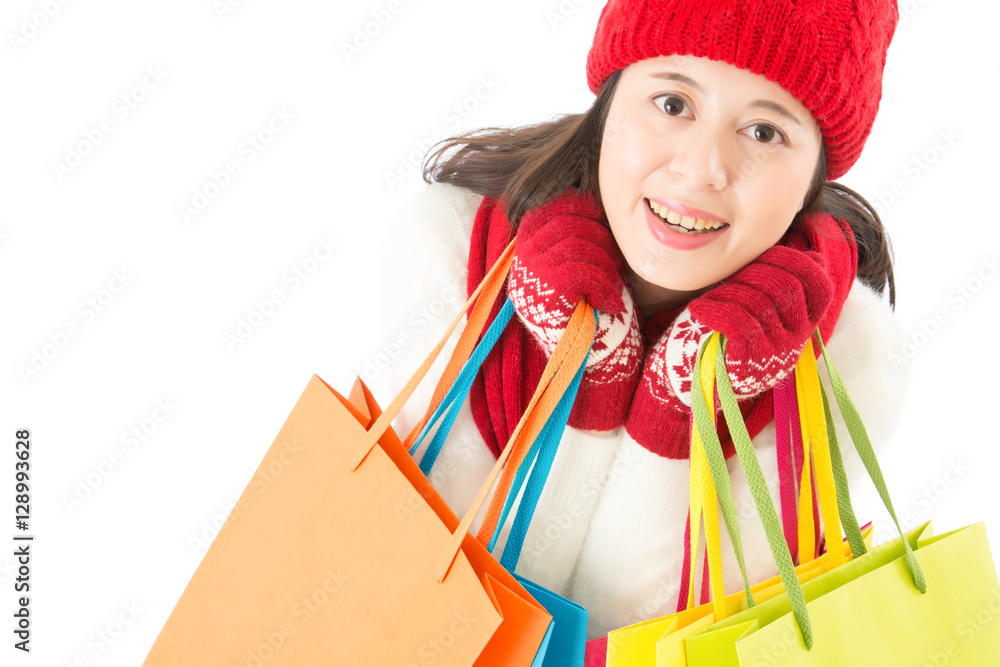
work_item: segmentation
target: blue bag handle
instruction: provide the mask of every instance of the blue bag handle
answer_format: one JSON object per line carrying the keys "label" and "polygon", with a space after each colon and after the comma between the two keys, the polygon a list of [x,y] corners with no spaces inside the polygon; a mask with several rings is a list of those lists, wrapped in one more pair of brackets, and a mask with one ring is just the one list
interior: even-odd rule
{"label": "blue bag handle", "polygon": [[530,449],[525,461],[518,470],[504,504],[500,518],[488,548],[492,553],[502,528],[522,487],[527,479],[527,485],[517,511],[501,557],[501,564],[512,573],[516,569],[526,534],[548,476],[585,370],[586,360],[580,368],[558,404]]}
{"label": "blue bag handle", "polygon": [[[501,517],[488,548],[492,552],[495,547],[498,536],[526,479],[527,488],[520,504],[501,559],[501,564],[511,572],[515,569],[522,549],[525,536],[553,462],[556,450],[564,432],[586,365],[586,357],[574,378],[535,440],[516,474],[502,511]],[[444,419],[419,463],[422,473],[428,476],[460,409],[483,362],[496,343],[515,311],[509,297],[503,307],[460,372],[455,381],[423,429],[419,438],[412,446],[409,452],[412,457],[431,429],[444,414]],[[594,316],[597,323],[596,310]]]}
{"label": "blue bag handle", "polygon": [[[514,311],[512,303],[508,297],[503,307],[464,366],[453,384],[425,426],[419,438],[412,446],[409,453],[412,457],[430,430],[446,409],[448,413],[420,462],[420,468],[423,475],[428,475],[440,452],[443,442],[450,430],[478,372],[485,358],[493,348],[500,335],[510,320]],[[462,400],[458,401],[460,395]]]}

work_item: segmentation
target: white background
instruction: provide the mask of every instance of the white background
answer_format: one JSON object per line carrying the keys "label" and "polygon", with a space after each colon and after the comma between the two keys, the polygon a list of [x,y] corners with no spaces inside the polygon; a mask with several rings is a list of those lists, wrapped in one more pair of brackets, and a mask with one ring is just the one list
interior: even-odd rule
{"label": "white background", "polygon": [[[357,373],[393,338],[376,303],[386,222],[423,185],[415,169],[420,142],[484,126],[526,124],[585,109],[593,98],[585,81],[585,60],[602,2],[402,0],[389,21],[352,56],[342,50],[388,1],[348,3],[184,2],[52,2],[51,19],[40,13],[44,3],[19,0],[4,3],[0,52],[0,286],[0,391],[0,476],[8,547],[0,547],[0,663],[41,665],[139,665],[205,552],[191,542],[227,515],[313,372],[346,393]],[[996,207],[1000,55],[995,44],[1000,8],[995,2],[906,1],[887,65],[881,111],[862,158],[842,181],[877,203],[895,245],[899,321],[914,347],[899,368],[911,376],[904,423],[880,456],[899,513],[916,522],[933,517],[938,532],[985,520],[995,546],[1000,546],[1000,505],[996,500],[998,366],[994,345],[999,283],[995,263],[1000,244]],[[13,650],[14,432],[20,427],[32,431],[32,654]],[[286,300],[234,350],[223,339],[276,288]],[[180,213],[231,159],[241,170],[188,222]],[[282,278],[316,252],[318,238],[328,238],[338,249],[299,285]],[[869,492],[857,491],[859,514],[887,524]],[[61,175],[54,166],[81,145],[82,163]],[[131,622],[110,645],[97,638],[120,618]],[[281,131],[266,136],[276,108],[294,116]],[[262,132],[267,144],[250,159],[244,142]],[[100,482],[84,500],[67,505],[89,477]],[[160,423],[151,420],[159,400],[178,406]],[[50,355],[34,376],[21,373],[43,349]],[[123,433],[148,429],[134,449],[124,443]],[[106,299],[99,314],[87,315],[87,299]],[[74,323],[80,328],[59,347],[60,333]],[[112,130],[87,150],[102,122]],[[123,94],[134,106],[123,118]],[[926,169],[912,161],[926,152]],[[952,142],[934,140],[950,130]]]}

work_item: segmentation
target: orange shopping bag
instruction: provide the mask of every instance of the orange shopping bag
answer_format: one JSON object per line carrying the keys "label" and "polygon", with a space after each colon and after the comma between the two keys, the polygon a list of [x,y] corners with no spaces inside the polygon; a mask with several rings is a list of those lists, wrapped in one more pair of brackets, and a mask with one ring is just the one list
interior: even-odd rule
{"label": "orange shopping bag", "polygon": [[[460,521],[415,464],[390,424],[425,374],[471,304],[476,303],[448,368],[459,366],[477,338],[510,268],[513,241],[432,352],[383,414],[359,379],[349,401],[314,374],[239,500],[240,512],[228,518],[191,579],[148,654],[144,665],[276,666],[281,665],[523,665],[531,665],[552,618],[468,531],[509,458],[530,446],[588,353],[595,330],[593,309],[581,301],[551,358],[529,406],[468,512]],[[261,489],[258,485],[266,469],[286,455],[289,443],[300,453]]]}

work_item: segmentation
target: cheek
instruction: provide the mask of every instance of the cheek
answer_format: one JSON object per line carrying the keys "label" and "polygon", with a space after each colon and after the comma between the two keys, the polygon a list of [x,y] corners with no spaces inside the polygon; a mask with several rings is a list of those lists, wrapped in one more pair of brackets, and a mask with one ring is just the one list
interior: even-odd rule
{"label": "cheek", "polygon": [[765,169],[753,179],[752,187],[747,188],[742,199],[744,209],[758,220],[756,226],[761,235],[768,236],[775,241],[783,235],[801,207],[810,183],[803,175],[811,178],[812,172],[805,166],[791,166],[783,169]]}
{"label": "cheek", "polygon": [[612,106],[605,124],[605,129],[602,139],[600,177],[609,183],[613,183],[620,188],[627,188],[625,192],[634,193],[650,169],[650,165],[654,158],[652,146],[635,110],[627,107],[619,108]]}

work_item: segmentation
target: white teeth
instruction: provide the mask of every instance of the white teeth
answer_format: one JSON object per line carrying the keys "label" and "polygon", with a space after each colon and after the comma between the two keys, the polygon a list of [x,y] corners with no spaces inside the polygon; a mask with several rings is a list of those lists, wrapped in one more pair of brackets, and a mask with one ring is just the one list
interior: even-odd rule
{"label": "white teeth", "polygon": [[668,222],[684,229],[684,233],[702,230],[711,231],[725,226],[725,223],[717,221],[693,218],[681,215],[669,209],[650,200],[647,200],[651,209],[659,216]]}

